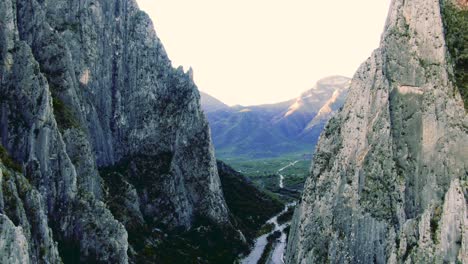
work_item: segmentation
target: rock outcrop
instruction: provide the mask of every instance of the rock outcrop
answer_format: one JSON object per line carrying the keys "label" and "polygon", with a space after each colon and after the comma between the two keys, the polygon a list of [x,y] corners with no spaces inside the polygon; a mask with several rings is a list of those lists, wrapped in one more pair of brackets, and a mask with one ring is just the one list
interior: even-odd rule
{"label": "rock outcrop", "polygon": [[[178,228],[188,231],[199,218],[208,218],[213,225],[232,228],[220,186],[208,124],[200,108],[198,91],[189,72],[173,68],[148,16],[139,10],[135,0],[97,0],[0,0],[0,141],[19,170],[10,174],[10,180],[1,182],[3,190],[11,190],[0,210],[2,233],[8,243],[0,251],[5,258],[16,257],[20,263],[42,263],[79,262],[118,263],[134,262],[140,252],[128,239],[135,222],[150,228],[163,225],[168,231]],[[126,203],[119,206],[126,214],[114,211],[112,199],[124,196]],[[115,183],[124,183],[125,192],[113,194]],[[98,168],[114,175],[103,180]],[[122,166],[128,170],[118,171]]]}
{"label": "rock outcrop", "polygon": [[47,223],[46,207],[44,203],[41,195],[28,181],[21,173],[16,166],[4,166],[3,159],[7,165],[14,164],[10,159],[6,159],[4,150],[0,149],[1,154],[0,169],[0,257],[0,263],[60,263],[61,259],[58,252],[57,243],[53,240],[52,232]]}
{"label": "rock outcrop", "polygon": [[29,263],[28,244],[24,235],[21,227],[16,227],[7,216],[0,214],[1,239],[2,243],[0,249],[3,254],[1,255],[0,259],[2,263],[12,263],[14,264]]}
{"label": "rock outcrop", "polygon": [[466,21],[467,1],[409,0],[393,0],[380,46],[358,70],[352,81],[347,100],[342,110],[330,120],[320,138],[301,202],[296,210],[290,235],[286,259],[288,263],[468,263],[468,162],[468,119],[456,77],[460,67],[454,67],[450,44],[446,41],[448,33],[452,31],[442,15],[447,8],[453,8]]}

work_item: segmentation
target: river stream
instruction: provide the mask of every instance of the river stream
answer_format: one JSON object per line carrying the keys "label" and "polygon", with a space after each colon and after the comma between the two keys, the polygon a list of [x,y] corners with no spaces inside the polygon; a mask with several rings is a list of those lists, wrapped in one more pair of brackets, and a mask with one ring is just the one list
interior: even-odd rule
{"label": "river stream", "polygon": [[274,228],[272,231],[257,238],[250,254],[241,260],[241,264],[257,264],[261,257],[263,253],[268,242],[267,239],[268,236],[276,231],[281,231],[281,237],[274,243],[274,247],[270,256],[268,263],[271,264],[283,264],[285,260],[283,260],[286,247],[286,240],[287,236],[284,230],[289,226],[289,222],[279,225],[277,220],[278,216],[279,216],[287,211],[289,207],[297,205],[295,202],[286,205],[282,212],[281,212],[270,219],[265,223],[270,223],[274,224]]}
{"label": "river stream", "polygon": [[283,180],[284,182],[284,177],[281,173],[283,170],[292,166],[293,166],[301,160],[297,160],[295,161],[290,163],[284,167],[278,170],[277,172],[279,176],[280,177],[279,186],[281,189],[285,187],[284,186]]}

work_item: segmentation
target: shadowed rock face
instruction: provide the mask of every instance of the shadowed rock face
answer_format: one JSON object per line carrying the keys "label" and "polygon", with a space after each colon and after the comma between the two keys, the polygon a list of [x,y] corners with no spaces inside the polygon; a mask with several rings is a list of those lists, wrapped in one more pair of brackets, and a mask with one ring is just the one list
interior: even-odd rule
{"label": "shadowed rock face", "polygon": [[330,120],[319,141],[311,169],[311,174],[306,183],[302,200],[295,213],[286,258],[288,263],[443,263],[468,262],[468,213],[467,202],[468,120],[461,96],[457,89],[453,75],[454,70],[445,40],[441,10],[451,3],[435,0],[393,0],[381,45],[359,69],[353,78],[347,100],[342,110]]}
{"label": "shadowed rock face", "polygon": [[[64,261],[127,263],[129,259],[125,217],[115,217],[105,204],[112,189],[105,185],[97,168],[102,167],[111,170],[136,157],[146,157],[145,162],[132,162],[130,172],[118,176],[127,183],[131,198],[126,206],[130,218],[159,223],[170,229],[177,227],[189,229],[198,216],[208,218],[213,224],[229,226],[228,212],[220,187],[208,125],[200,108],[198,91],[189,72],[173,68],[148,16],[140,11],[133,0],[108,1],[46,0],[0,0],[0,131],[1,143],[16,162],[22,164],[22,173],[17,174],[32,187],[34,196],[18,196],[39,211],[34,216],[26,209],[25,221],[13,221],[15,227],[9,222],[15,217],[13,213],[0,210],[1,225],[10,231],[5,233],[18,252],[28,248],[29,254],[23,258],[33,262],[59,263],[58,249]],[[163,184],[155,191],[149,191],[146,182]],[[39,247],[44,239],[50,241],[45,249]],[[152,167],[146,163],[154,160]],[[24,237],[29,244],[24,246]],[[37,239],[30,238],[36,233]]]}

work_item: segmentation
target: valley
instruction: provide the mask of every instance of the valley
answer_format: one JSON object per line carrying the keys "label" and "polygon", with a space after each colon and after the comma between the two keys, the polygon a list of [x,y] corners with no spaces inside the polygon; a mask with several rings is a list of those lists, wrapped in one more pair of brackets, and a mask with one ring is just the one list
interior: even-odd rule
{"label": "valley", "polygon": [[201,91],[201,106],[205,113],[209,122],[217,157],[221,159],[231,158],[255,160],[273,158],[282,158],[289,155],[306,154],[311,154],[322,130],[326,123],[343,105],[348,92],[349,78],[341,76],[330,76],[320,80],[308,90],[289,100],[272,104],[245,106],[238,105],[228,106],[219,100]]}
{"label": "valley", "polygon": [[[261,189],[274,194],[281,200],[285,202],[289,202],[298,199],[302,190],[304,182],[307,177],[310,166],[310,159],[307,159],[308,155],[290,155],[280,158],[275,158],[254,160],[230,158],[222,159],[235,169],[243,174],[251,180]],[[281,174],[283,177],[283,187],[281,187]],[[291,162],[295,165],[290,166]]]}
{"label": "valley", "polygon": [[[321,80],[311,89],[303,93],[297,98],[274,104],[244,107],[239,105],[230,107],[219,100],[201,91],[201,106],[207,116],[210,126],[216,155],[224,166],[220,167],[220,176],[224,175],[222,167],[232,167],[231,173],[249,179],[254,186],[271,198],[284,204],[284,209],[276,214],[262,224],[251,246],[249,253],[240,259],[241,264],[283,264],[287,238],[294,208],[301,195],[305,181],[308,176],[315,145],[321,132],[329,118],[333,117],[342,106],[346,98],[349,82],[348,78],[340,76],[331,76]],[[264,210],[259,208],[258,212],[249,214],[254,215]],[[229,194],[225,194],[229,205]],[[246,192],[238,190],[241,194]]]}
{"label": "valley", "polygon": [[310,89],[305,91],[296,98],[282,102],[264,105],[242,106],[229,106],[209,94],[201,92],[201,106],[207,116],[210,125],[216,156],[253,181],[260,189],[273,194],[284,202],[290,202],[298,199],[309,171],[313,151],[319,136],[326,123],[342,106],[346,98],[350,78],[341,76],[330,76],[320,80]]}
{"label": "valley", "polygon": [[285,173],[283,171],[288,168],[291,167],[295,166],[300,160],[296,160],[281,168],[277,171],[277,172],[279,176],[279,188],[282,189],[284,188],[284,180],[285,176],[281,173]]}

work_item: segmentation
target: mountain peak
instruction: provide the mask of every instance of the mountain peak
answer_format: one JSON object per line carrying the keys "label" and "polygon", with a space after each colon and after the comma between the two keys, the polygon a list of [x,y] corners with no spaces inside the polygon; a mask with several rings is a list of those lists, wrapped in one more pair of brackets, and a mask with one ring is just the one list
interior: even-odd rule
{"label": "mountain peak", "polygon": [[202,106],[205,110],[210,123],[213,140],[218,156],[228,156],[232,155],[254,157],[269,157],[300,152],[311,153],[323,127],[330,117],[334,115],[343,103],[346,96],[350,79],[342,76],[330,76],[317,82],[315,86],[294,99],[274,104],[260,105],[246,107],[242,106],[227,107],[223,104],[219,104],[219,100],[206,100],[213,97],[202,94]]}
{"label": "mountain peak", "polygon": [[223,102],[216,98],[204,92],[200,91],[201,101],[201,106],[205,113],[207,113],[230,108],[229,107],[229,106],[223,103]]}
{"label": "mountain peak", "polygon": [[[296,99],[293,104],[291,104],[286,112],[281,117],[285,118],[295,113],[295,112],[308,111],[304,109],[311,109],[312,105],[316,106],[321,105],[322,102],[326,104],[331,98],[335,93],[335,101],[338,97],[338,96],[348,89],[351,79],[343,76],[336,75],[323,78],[318,81],[314,87],[302,93],[301,96]],[[313,108],[316,112],[320,110]]]}

